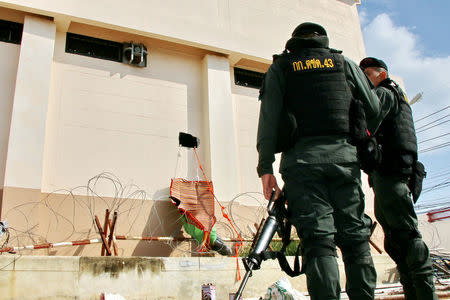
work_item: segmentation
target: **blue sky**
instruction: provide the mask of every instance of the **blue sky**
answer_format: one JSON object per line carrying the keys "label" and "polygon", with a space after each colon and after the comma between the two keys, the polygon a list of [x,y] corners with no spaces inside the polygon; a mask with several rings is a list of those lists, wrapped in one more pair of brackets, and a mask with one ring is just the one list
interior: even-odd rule
{"label": "blue sky", "polygon": [[412,33],[416,35],[419,46],[431,56],[449,56],[450,42],[449,37],[450,24],[448,12],[450,9],[450,1],[446,0],[376,0],[361,0],[362,4],[359,7],[359,12],[365,14],[369,19],[384,13],[388,14],[394,23],[398,26],[404,26]]}
{"label": "blue sky", "polygon": [[409,100],[413,98],[418,92],[424,92],[421,100],[412,106],[419,145],[419,160],[423,161],[427,169],[428,175],[424,183],[424,192],[417,204],[421,206],[438,202],[446,202],[450,206],[450,184],[445,184],[450,181],[450,146],[439,148],[450,142],[450,86],[450,18],[448,14],[450,7],[450,0],[362,0],[358,7],[367,55],[383,59],[388,65],[390,74],[402,77]]}

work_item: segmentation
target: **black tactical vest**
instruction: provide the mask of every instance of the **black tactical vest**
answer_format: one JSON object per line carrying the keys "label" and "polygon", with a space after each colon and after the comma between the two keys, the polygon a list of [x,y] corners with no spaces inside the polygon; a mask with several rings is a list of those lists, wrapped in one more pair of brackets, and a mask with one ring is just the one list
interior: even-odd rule
{"label": "black tactical vest", "polygon": [[390,114],[388,116],[383,122],[377,134],[377,139],[382,148],[383,162],[384,165],[389,164],[397,165],[398,167],[407,168],[411,167],[412,163],[417,159],[417,142],[411,108],[405,96],[396,83],[390,79],[387,79],[380,83],[380,86],[387,88],[393,93],[397,105],[397,110]]}
{"label": "black tactical vest", "polygon": [[299,136],[316,136],[349,134],[349,109],[352,96],[346,81],[344,70],[344,58],[338,51],[325,48],[302,48],[289,53],[284,54],[279,57],[286,79],[286,86],[285,103],[288,109],[294,116],[297,123]]}

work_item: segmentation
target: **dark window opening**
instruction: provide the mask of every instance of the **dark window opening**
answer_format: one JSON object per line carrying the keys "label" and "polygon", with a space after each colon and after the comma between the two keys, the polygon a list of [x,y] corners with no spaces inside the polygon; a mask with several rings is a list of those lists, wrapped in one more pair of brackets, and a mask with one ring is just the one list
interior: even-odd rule
{"label": "dark window opening", "polygon": [[0,41],[16,44],[21,44],[22,35],[23,29],[23,24],[2,20],[0,20]]}
{"label": "dark window opening", "polygon": [[101,59],[114,61],[118,62],[122,62],[122,43],[100,39],[82,35],[71,33],[67,33],[66,40],[66,47],[65,51],[69,53],[87,56]]}
{"label": "dark window opening", "polygon": [[234,67],[234,72],[235,84],[238,85],[253,88],[257,88],[257,89],[261,88],[263,81],[264,77],[264,73],[257,72],[243,69]]}

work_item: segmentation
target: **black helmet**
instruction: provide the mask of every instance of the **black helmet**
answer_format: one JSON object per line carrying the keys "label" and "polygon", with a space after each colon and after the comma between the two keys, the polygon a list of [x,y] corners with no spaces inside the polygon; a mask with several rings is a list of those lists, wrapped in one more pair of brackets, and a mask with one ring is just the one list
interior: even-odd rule
{"label": "black helmet", "polygon": [[321,25],[314,23],[309,22],[305,22],[303,23],[302,23],[296,27],[292,34],[292,37],[302,36],[311,34],[315,33],[318,35],[328,36],[326,31]]}
{"label": "black helmet", "polygon": [[364,71],[366,68],[371,67],[382,68],[388,71],[387,65],[382,60],[372,57],[367,57],[360,61],[359,67]]}

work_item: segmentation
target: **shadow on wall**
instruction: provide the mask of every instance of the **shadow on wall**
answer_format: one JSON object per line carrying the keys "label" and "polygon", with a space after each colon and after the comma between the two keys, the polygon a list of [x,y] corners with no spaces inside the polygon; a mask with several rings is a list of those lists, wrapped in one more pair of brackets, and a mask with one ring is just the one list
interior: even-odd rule
{"label": "shadow on wall", "polygon": [[350,6],[355,4],[359,2],[360,1],[350,0],[339,0],[337,1],[342,2],[348,5],[350,5]]}
{"label": "shadow on wall", "polygon": [[[123,184],[113,173],[101,173],[91,178],[85,186],[79,186],[69,190],[58,190],[48,194],[43,192],[41,202],[25,202],[10,208],[5,214],[10,224],[10,235],[9,242],[4,246],[25,246],[37,244],[65,242],[99,238],[98,230],[95,224],[94,218],[98,217],[100,224],[104,229],[106,208],[110,211],[109,217],[111,221],[114,212],[118,213],[114,234],[128,236],[179,236],[182,223],[178,220],[180,216],[176,208],[168,198],[169,188],[162,189],[153,195],[148,195],[134,184]],[[180,249],[184,245],[177,243],[167,243],[156,241],[120,241],[117,244],[120,256],[170,256],[175,249]],[[83,245],[82,246],[20,251],[19,254],[26,254],[74,256],[96,256],[100,255],[101,244]],[[14,197],[18,198],[25,195],[23,191],[19,191]],[[114,197],[105,197],[100,194],[114,195]]]}
{"label": "shadow on wall", "polygon": [[[145,226],[142,232],[142,236],[163,237],[169,237],[171,236],[176,237],[181,235],[182,222],[179,220],[180,216],[177,209],[171,202],[169,198],[169,188],[165,188],[160,190],[159,190],[153,195],[154,203],[150,212]],[[169,256],[174,250],[177,244],[173,242],[147,241],[139,241],[136,247],[132,253],[133,256]]]}

